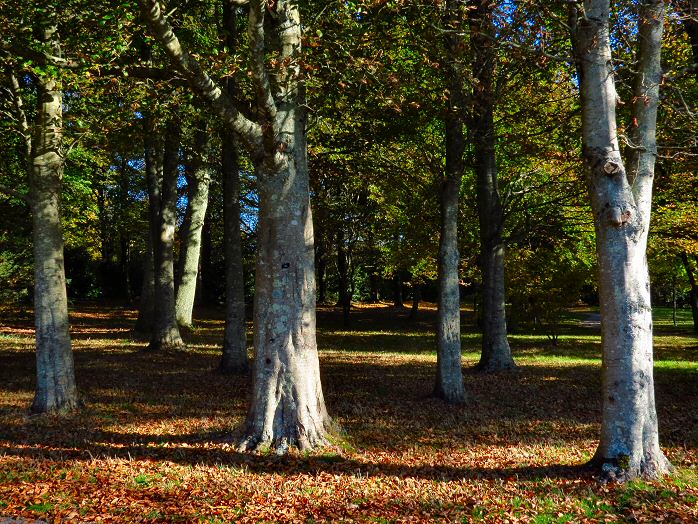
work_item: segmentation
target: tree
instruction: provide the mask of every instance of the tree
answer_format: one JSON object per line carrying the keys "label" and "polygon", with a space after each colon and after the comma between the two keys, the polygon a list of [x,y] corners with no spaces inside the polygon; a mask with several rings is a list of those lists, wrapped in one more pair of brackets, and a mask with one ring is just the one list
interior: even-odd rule
{"label": "tree", "polygon": [[507,337],[506,324],[503,233],[504,217],[498,186],[496,159],[496,132],[494,118],[495,96],[495,70],[497,55],[493,6],[489,0],[475,0],[470,3],[470,35],[473,58],[473,101],[468,126],[474,149],[474,160],[477,179],[477,189],[481,247],[480,264],[482,273],[483,319],[483,338],[481,359],[477,366],[478,370],[489,372],[503,371],[515,367]]}
{"label": "tree", "polygon": [[600,467],[607,478],[622,481],[638,477],[656,478],[667,472],[671,466],[659,447],[658,428],[654,397],[652,345],[652,315],[646,254],[647,236],[650,220],[652,186],[657,146],[655,136],[659,89],[661,78],[660,56],[665,7],[663,0],[645,0],[641,3],[638,26],[638,47],[633,105],[634,126],[631,131],[629,151],[625,165],[622,159],[617,135],[616,96],[609,29],[610,7],[608,0],[584,0],[583,11],[573,8],[570,17],[579,76],[582,113],[583,154],[587,170],[587,180],[595,224],[603,355],[602,376],[603,409],[600,443],[592,462]]}
{"label": "tree", "polygon": [[181,234],[182,242],[179,261],[178,282],[175,307],[177,324],[184,327],[191,327],[198,272],[201,247],[201,236],[208,203],[209,186],[211,178],[208,154],[209,140],[205,122],[200,122],[194,132],[194,146],[190,154],[187,165],[185,170],[188,190],[186,215]]}
{"label": "tree", "polygon": [[[259,188],[258,253],[257,257],[254,323],[254,343],[255,353],[252,397],[243,439],[240,445],[241,450],[271,446],[282,453],[292,446],[307,449],[325,444],[330,422],[322,393],[315,333],[315,293],[312,216],[309,205],[304,85],[300,76],[301,40],[300,18],[297,3],[282,0],[271,6],[259,0],[250,1],[248,18],[249,58],[255,96],[256,119],[250,119],[241,112],[238,104],[205,73],[198,61],[183,48],[161,11],[158,0],[141,0],[142,13],[152,33],[193,90],[207,102],[246,148],[254,166]],[[265,51],[265,43],[274,48],[275,56],[270,58]]]}
{"label": "tree", "polygon": [[[18,130],[24,141],[30,189],[29,200],[33,218],[34,283],[37,387],[31,411],[35,413],[53,413],[71,411],[79,406],[70,336],[64,261],[64,249],[60,202],[65,153],[63,142],[63,97],[60,68],[47,67],[31,77],[36,91],[36,120],[33,133],[24,109],[20,83],[12,71],[9,76]],[[61,45],[53,12],[42,16],[38,32],[40,44],[56,59],[61,59]]]}
{"label": "tree", "polygon": [[445,123],[446,166],[439,193],[440,201],[440,234],[438,264],[438,278],[439,284],[437,338],[437,366],[435,395],[451,403],[462,403],[465,399],[461,359],[460,308],[458,232],[459,195],[462,178],[465,166],[463,157],[466,145],[464,131],[465,94],[461,72],[464,44],[459,34],[464,17],[462,2],[451,0],[446,3],[443,19],[445,23],[447,56],[445,60],[449,79],[449,97]]}

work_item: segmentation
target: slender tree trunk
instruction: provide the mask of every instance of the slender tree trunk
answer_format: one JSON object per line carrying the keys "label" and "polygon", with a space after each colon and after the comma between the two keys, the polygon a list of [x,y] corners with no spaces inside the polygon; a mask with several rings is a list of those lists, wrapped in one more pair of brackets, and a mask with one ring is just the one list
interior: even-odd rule
{"label": "slender tree trunk", "polygon": [[224,201],[224,227],[226,286],[226,320],[222,358],[219,367],[220,372],[235,374],[245,374],[249,372],[245,315],[244,280],[241,233],[240,228],[240,183],[238,155],[234,137],[227,131],[222,138],[222,154]]}
{"label": "slender tree trunk", "polygon": [[507,337],[505,284],[504,275],[504,245],[502,235],[504,224],[504,215],[499,194],[495,153],[496,133],[494,123],[494,77],[497,52],[494,41],[493,4],[488,0],[471,0],[470,22],[471,44],[473,55],[473,74],[477,81],[474,85],[472,114],[468,125],[474,144],[474,148],[481,245],[480,262],[483,279],[482,293],[483,299],[483,333],[481,358],[476,369],[486,372],[496,372],[511,369],[515,367]]}
{"label": "slender tree trunk", "polygon": [[200,123],[205,127],[196,130],[194,149],[189,167],[189,173],[187,177],[189,191],[188,195],[187,218],[182,236],[182,250],[180,254],[179,283],[177,287],[176,302],[175,308],[177,321],[180,326],[190,327],[192,323],[192,317],[198,277],[202,230],[208,204],[208,199],[210,179],[210,169],[207,156],[209,139],[204,123]]}
{"label": "slender tree trunk", "polygon": [[403,296],[402,275],[400,270],[396,268],[393,278],[393,291],[394,295],[393,302],[394,307],[399,308],[403,308],[404,306]]}
{"label": "slender tree trunk", "polygon": [[409,318],[409,320],[414,321],[418,320],[419,314],[419,307],[421,300],[421,284],[413,281],[412,288],[412,300]]}
{"label": "slender tree trunk", "polygon": [[345,327],[349,325],[350,319],[351,295],[349,291],[349,273],[347,251],[345,241],[344,232],[340,225],[336,234],[337,264],[339,287],[338,291],[339,299],[337,305],[342,308],[343,316],[343,322]]}
{"label": "slender tree trunk", "polygon": [[681,257],[685,269],[691,286],[690,297],[693,323],[694,327],[694,331],[698,332],[698,286],[694,272],[689,260],[687,253],[682,252]]}
{"label": "slender tree trunk", "polygon": [[155,319],[150,343],[147,349],[156,351],[163,350],[178,350],[184,347],[180,334],[176,318],[175,305],[174,272],[174,241],[177,213],[176,213],[179,154],[181,131],[178,124],[170,122],[166,129],[162,170],[162,183],[160,199],[159,223],[159,234],[154,243],[155,293]]}
{"label": "slender tree trunk", "polygon": [[144,264],[143,281],[141,291],[139,314],[136,326],[136,331],[144,333],[153,332],[156,315],[156,311],[155,288],[156,276],[154,251],[159,242],[162,172],[162,142],[152,116],[145,112],[143,116],[143,137],[145,174],[148,193],[148,234]]}
{"label": "slender tree trunk", "polygon": [[[75,409],[79,406],[70,336],[65,275],[60,200],[64,162],[62,147],[62,91],[58,81],[49,77],[37,79],[37,120],[31,151],[31,171],[30,175],[31,203],[33,218],[33,240],[35,293],[36,359],[37,385],[31,411],[35,413],[52,413],[65,412]],[[48,43],[55,55],[61,56],[55,26],[43,30],[44,41]]]}
{"label": "slender tree trunk", "polygon": [[[221,134],[222,147],[221,151],[224,203],[224,239],[226,286],[225,296],[226,318],[222,356],[218,371],[228,374],[249,374],[249,362],[247,350],[245,296],[242,246],[240,195],[241,191],[239,158],[236,137],[226,128]],[[223,7],[223,25],[226,31],[224,42],[229,53],[235,52],[237,47],[237,29],[236,6],[231,2],[225,1]],[[237,89],[234,77],[226,80],[226,91],[234,96]]]}
{"label": "slender tree trunk", "polygon": [[596,232],[603,358],[602,369],[603,408],[600,444],[592,462],[599,466],[607,479],[623,481],[638,477],[656,478],[668,471],[671,466],[659,447],[657,419],[654,394],[652,345],[652,316],[646,248],[650,218],[652,185],[656,152],[655,132],[660,78],[660,51],[665,7],[663,1],[647,0],[641,4],[639,27],[639,48],[633,114],[637,124],[631,133],[631,142],[637,146],[629,155],[627,177],[617,139],[615,107],[616,99],[609,29],[610,6],[608,0],[584,0],[584,17],[571,18],[580,78],[584,156]]}
{"label": "slender tree trunk", "polygon": [[318,250],[317,263],[318,287],[318,302],[323,305],[327,299],[327,292],[326,275],[327,267],[326,254],[320,249]]}
{"label": "slender tree trunk", "polygon": [[[465,393],[462,374],[461,351],[459,272],[458,229],[459,195],[461,178],[464,170],[463,155],[465,148],[462,119],[458,113],[458,101],[452,98],[449,113],[446,120],[446,174],[442,181],[440,192],[441,226],[438,263],[438,274],[437,366],[434,395],[451,403],[461,403],[465,401]],[[451,93],[463,93],[458,89],[460,82],[457,78],[451,78]],[[452,3],[449,9],[456,9]]]}
{"label": "slender tree trunk", "polygon": [[154,263],[152,241],[151,236],[149,232],[146,244],[143,272],[143,280],[141,288],[140,301],[137,321],[134,330],[140,333],[146,333],[152,331],[155,315],[155,290]]}

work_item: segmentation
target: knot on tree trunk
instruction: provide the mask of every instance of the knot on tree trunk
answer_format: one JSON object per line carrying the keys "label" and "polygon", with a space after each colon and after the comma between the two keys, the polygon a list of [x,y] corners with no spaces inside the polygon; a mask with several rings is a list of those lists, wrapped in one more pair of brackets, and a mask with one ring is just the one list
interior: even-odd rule
{"label": "knot on tree trunk", "polygon": [[604,173],[608,176],[612,176],[617,174],[622,171],[622,166],[618,163],[614,161],[610,160],[604,164],[603,169]]}

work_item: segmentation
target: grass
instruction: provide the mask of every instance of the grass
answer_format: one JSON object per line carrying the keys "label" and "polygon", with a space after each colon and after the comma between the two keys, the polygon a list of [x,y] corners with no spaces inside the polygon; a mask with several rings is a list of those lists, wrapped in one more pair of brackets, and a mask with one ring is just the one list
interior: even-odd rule
{"label": "grass", "polygon": [[30,318],[15,319],[11,311],[0,315],[0,515],[48,519],[125,522],[352,521],[372,522],[421,521],[501,522],[698,521],[698,349],[685,312],[681,312],[679,327],[672,326],[670,309],[656,311],[656,389],[662,445],[678,471],[662,482],[634,482],[624,486],[598,484],[591,471],[578,467],[593,455],[599,428],[600,342],[597,328],[580,324],[592,311],[576,310],[563,319],[558,347],[530,326],[521,326],[510,338],[519,371],[495,376],[475,375],[466,369],[477,362],[479,339],[468,312],[464,311],[464,374],[469,400],[465,406],[450,407],[430,397],[435,363],[433,327],[435,311],[427,307],[417,322],[409,322],[406,312],[384,307],[362,307],[352,312],[352,327],[343,328],[340,313],[322,307],[318,320],[323,387],[330,413],[344,430],[331,449],[279,458],[273,454],[237,454],[233,449],[235,435],[244,420],[249,380],[215,374],[223,324],[220,317],[206,313],[189,336],[189,352],[173,355],[153,355],[138,351],[146,344],[129,336],[135,312],[81,305],[71,313],[78,385],[87,408],[65,418],[27,416],[33,393],[33,335]]}

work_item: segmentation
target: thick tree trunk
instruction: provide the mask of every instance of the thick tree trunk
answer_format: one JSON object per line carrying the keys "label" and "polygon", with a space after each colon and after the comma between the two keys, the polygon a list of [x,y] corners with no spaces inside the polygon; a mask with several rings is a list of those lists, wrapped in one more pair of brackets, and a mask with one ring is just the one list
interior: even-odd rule
{"label": "thick tree trunk", "polygon": [[689,260],[686,252],[682,252],[681,257],[685,269],[691,286],[690,297],[694,330],[694,331],[698,332],[698,286],[694,272]]}
{"label": "thick tree trunk", "polygon": [[274,170],[266,171],[264,165],[257,168],[260,196],[254,325],[254,376],[253,395],[248,414],[246,435],[240,447],[247,450],[269,445],[283,453],[290,445],[305,449],[325,445],[330,422],[325,406],[321,385],[315,334],[315,283],[312,218],[309,203],[307,162],[305,154],[304,123],[298,122],[294,135],[289,136],[284,165]]}
{"label": "thick tree trunk", "polygon": [[337,263],[338,277],[338,293],[339,299],[337,305],[342,308],[343,316],[343,322],[345,327],[349,325],[350,321],[351,295],[349,289],[349,272],[347,252],[345,241],[344,231],[339,227],[336,234]]}
{"label": "thick tree trunk", "polygon": [[[279,88],[278,99],[273,105],[275,133],[256,165],[260,199],[254,323],[254,383],[246,430],[240,449],[246,449],[269,445],[282,454],[291,446],[307,449],[326,445],[331,422],[326,409],[321,386],[315,324],[316,297],[312,216],[310,208],[307,160],[306,125],[304,86],[300,83],[298,66],[292,57],[297,57],[301,46],[301,27],[297,3],[281,0],[276,5],[274,22],[281,47],[281,60],[287,58],[291,64],[277,78]],[[250,6],[250,32],[255,46],[263,46],[263,41],[255,31],[261,27],[268,4],[254,0]]]}
{"label": "thick tree trunk", "polygon": [[174,272],[174,241],[177,213],[176,213],[179,154],[181,131],[178,124],[170,122],[166,129],[162,170],[162,181],[158,227],[159,234],[154,242],[155,296],[155,319],[150,343],[147,349],[156,351],[165,350],[177,350],[185,348],[181,338],[176,318],[175,307]]}
{"label": "thick tree trunk", "polygon": [[[140,0],[143,15],[170,58],[187,79],[191,87],[208,102],[247,148],[255,166],[259,187],[258,249],[256,270],[254,383],[246,427],[240,449],[257,449],[268,445],[283,453],[291,445],[304,449],[324,445],[330,424],[321,389],[315,327],[315,282],[312,219],[309,203],[304,86],[300,79],[301,28],[298,3],[280,0],[272,5],[260,0],[250,0],[248,20],[251,77],[256,97],[256,116],[260,122],[252,122],[240,113],[230,97],[223,94],[192,56],[184,51],[162,13],[157,0]],[[276,44],[280,65],[270,76],[265,57],[265,49]],[[273,38],[265,38],[266,29],[273,31]]]}
{"label": "thick tree trunk", "polygon": [[210,169],[207,156],[209,140],[205,127],[205,123],[201,123],[204,128],[196,130],[194,147],[187,177],[188,189],[188,197],[187,216],[182,235],[182,244],[179,267],[179,283],[177,287],[175,310],[177,323],[181,326],[191,327],[196,288],[198,277],[202,230],[208,204],[208,199],[210,179]]}
{"label": "thick tree trunk", "polygon": [[244,279],[241,235],[240,226],[240,183],[238,155],[234,137],[228,131],[222,134],[222,159],[224,202],[224,227],[226,290],[226,318],[223,349],[219,370],[224,373],[237,374],[245,374],[249,372],[245,315]]}
{"label": "thick tree trunk", "polygon": [[[70,336],[64,263],[60,200],[64,161],[62,149],[62,92],[57,81],[48,77],[37,80],[37,123],[31,150],[31,205],[33,217],[33,240],[35,291],[36,358],[37,384],[31,411],[35,413],[49,413],[66,412],[77,408],[79,404],[74,372],[74,367]],[[60,57],[60,48],[55,40],[55,26],[45,31],[45,41],[52,43],[53,52]]]}
{"label": "thick tree trunk", "polygon": [[495,151],[496,135],[494,123],[494,76],[497,52],[494,41],[493,4],[487,0],[472,0],[470,15],[471,45],[473,53],[473,75],[478,80],[474,84],[472,113],[468,127],[474,144],[474,149],[481,246],[480,263],[483,279],[482,291],[483,303],[482,315],[483,323],[482,355],[476,369],[486,372],[496,372],[511,369],[515,367],[507,337],[504,268],[504,245],[502,235],[504,224],[504,215],[499,194]]}
{"label": "thick tree trunk", "polygon": [[629,154],[627,177],[617,141],[615,106],[616,100],[609,30],[609,0],[585,0],[585,17],[578,19],[574,42],[580,74],[584,155],[588,171],[588,183],[595,223],[597,255],[599,267],[599,290],[603,355],[602,374],[603,411],[600,443],[592,462],[599,466],[607,479],[623,481],[638,477],[657,478],[671,468],[659,446],[653,382],[652,331],[649,276],[646,259],[646,245],[650,219],[652,182],[656,152],[655,129],[661,71],[659,59],[665,5],[660,1],[644,1],[640,9],[638,69],[633,112],[637,125],[632,131],[632,142],[638,147]]}

